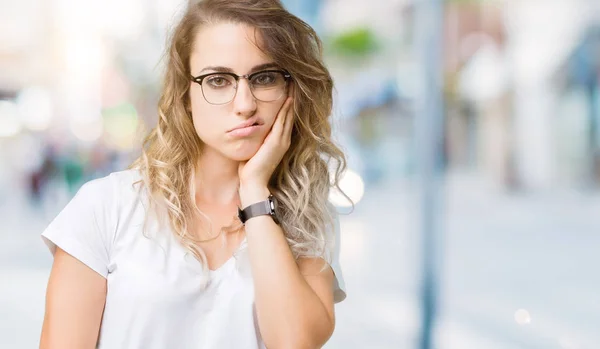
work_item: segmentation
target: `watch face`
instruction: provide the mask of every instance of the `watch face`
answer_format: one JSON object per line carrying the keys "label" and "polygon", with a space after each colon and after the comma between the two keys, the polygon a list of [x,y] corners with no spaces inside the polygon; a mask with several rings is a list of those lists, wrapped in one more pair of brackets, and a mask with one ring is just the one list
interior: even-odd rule
{"label": "watch face", "polygon": [[279,224],[278,209],[278,202],[275,196],[271,195],[269,198],[270,203],[271,215],[277,224]]}
{"label": "watch face", "polygon": [[244,219],[242,210],[239,207],[238,210],[238,217],[241,222],[244,223]]}

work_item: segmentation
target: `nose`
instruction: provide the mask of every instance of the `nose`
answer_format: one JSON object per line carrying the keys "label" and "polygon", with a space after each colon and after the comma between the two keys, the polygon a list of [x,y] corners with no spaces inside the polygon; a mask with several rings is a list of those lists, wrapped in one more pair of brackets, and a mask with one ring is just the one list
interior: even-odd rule
{"label": "nose", "polygon": [[234,98],[234,109],[236,114],[248,117],[252,116],[255,112],[257,107],[256,100],[253,95],[250,86],[249,82],[245,79],[241,79],[238,81],[236,94]]}

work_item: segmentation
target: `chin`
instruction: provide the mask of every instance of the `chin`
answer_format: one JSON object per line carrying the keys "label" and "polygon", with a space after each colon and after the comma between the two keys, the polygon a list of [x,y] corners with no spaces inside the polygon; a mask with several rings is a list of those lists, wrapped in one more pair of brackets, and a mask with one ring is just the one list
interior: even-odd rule
{"label": "chin", "polygon": [[230,159],[241,162],[243,161],[247,161],[253,157],[257,152],[259,148],[258,146],[250,146],[248,145],[244,147],[240,147],[237,149],[233,149],[227,154]]}

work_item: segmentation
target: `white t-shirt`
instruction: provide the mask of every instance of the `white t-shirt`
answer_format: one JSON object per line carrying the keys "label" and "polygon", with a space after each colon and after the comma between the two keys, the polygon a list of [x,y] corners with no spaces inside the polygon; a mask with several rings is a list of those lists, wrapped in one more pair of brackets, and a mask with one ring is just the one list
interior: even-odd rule
{"label": "white t-shirt", "polygon": [[[203,280],[200,263],[180,244],[167,226],[151,235],[142,233],[147,204],[144,192],[131,185],[140,179],[139,171],[126,170],[86,183],[68,204],[43,232],[42,236],[52,253],[59,247],[107,279],[106,301],[97,348],[106,349],[163,349],[167,348],[188,349],[212,349],[219,348],[256,349],[265,347],[261,338],[254,307],[254,292],[247,251],[247,244],[244,240],[232,258],[215,271],[210,271],[210,282],[204,290],[200,286]],[[339,223],[336,218],[334,233],[335,240],[331,265],[335,275],[334,299],[337,304],[346,297],[343,278],[339,264]]]}

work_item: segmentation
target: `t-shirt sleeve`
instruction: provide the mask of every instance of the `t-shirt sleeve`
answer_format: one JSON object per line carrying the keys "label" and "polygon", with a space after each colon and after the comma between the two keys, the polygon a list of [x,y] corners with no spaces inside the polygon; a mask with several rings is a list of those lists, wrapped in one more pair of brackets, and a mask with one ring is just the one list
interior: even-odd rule
{"label": "t-shirt sleeve", "polygon": [[340,226],[338,214],[335,212],[335,208],[332,208],[334,217],[332,229],[329,231],[331,242],[330,247],[327,252],[329,256],[328,260],[334,273],[334,302],[338,303],[342,301],[346,298],[346,288],[340,264]]}
{"label": "t-shirt sleeve", "polygon": [[71,200],[47,227],[42,234],[42,238],[54,256],[57,246],[74,257],[102,276],[106,278],[109,270],[111,242],[115,231],[115,216],[113,200],[113,192],[110,177],[105,177],[88,182],[82,186]]}

